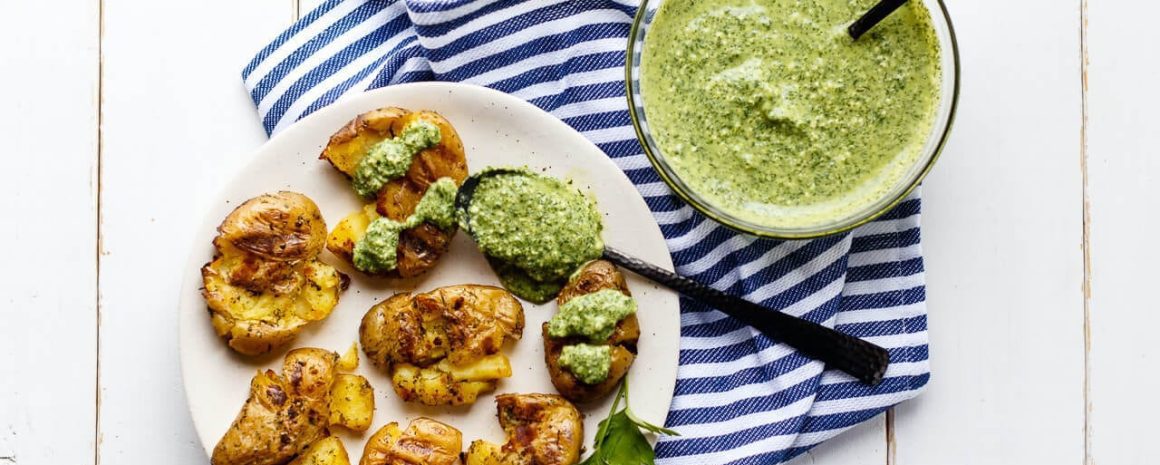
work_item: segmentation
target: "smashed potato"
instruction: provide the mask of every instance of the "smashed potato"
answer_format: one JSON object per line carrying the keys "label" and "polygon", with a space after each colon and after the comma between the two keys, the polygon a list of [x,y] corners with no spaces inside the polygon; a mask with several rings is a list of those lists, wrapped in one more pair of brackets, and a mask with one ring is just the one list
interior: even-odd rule
{"label": "smashed potato", "polygon": [[355,374],[338,374],[331,391],[331,399],[329,421],[331,425],[340,425],[353,431],[362,432],[368,430],[371,424],[375,408],[374,395],[374,390],[366,378]]}
{"label": "smashed potato", "polygon": [[[344,218],[326,240],[326,247],[334,254],[353,264],[354,246],[363,238],[370,223],[381,215],[401,223],[412,214],[429,186],[442,177],[452,178],[457,186],[466,178],[468,170],[463,145],[456,131],[447,120],[437,113],[429,111],[412,112],[404,109],[391,107],[379,109],[359,115],[333,135],[319,158],[329,161],[338,171],[351,178],[362,159],[372,147],[403,132],[404,128],[418,120],[430,122],[439,128],[441,139],[437,144],[417,153],[404,176],[390,181],[379,190],[375,203]],[[397,250],[397,268],[379,274],[383,276],[409,278],[428,272],[447,250],[456,230],[445,231],[429,223],[422,223],[401,233]]]}
{"label": "smashed potato", "polygon": [[511,376],[511,365],[501,350],[506,341],[519,339],[522,335],[524,315],[521,303],[507,291],[497,287],[477,285],[462,285],[439,288],[427,293],[413,295],[406,293],[397,294],[374,306],[365,314],[360,327],[360,345],[373,364],[391,375],[395,391],[404,401],[415,401],[428,405],[456,405],[473,403],[480,393],[494,390],[498,379]]}
{"label": "smashed potato", "polygon": [[249,396],[229,429],[216,445],[211,457],[211,465],[282,465],[301,454],[307,453],[311,445],[328,436],[331,392],[335,379],[335,366],[337,354],[317,348],[300,348],[289,352],[285,358],[280,376],[269,369],[258,373],[251,382]]}
{"label": "smashed potato", "polygon": [[287,344],[309,323],[325,319],[337,304],[340,295],[349,282],[345,275],[316,258],[323,248],[326,235],[326,225],[316,204],[305,195],[284,191],[252,198],[232,211],[218,228],[219,234],[213,241],[216,251],[212,261],[202,267],[203,295],[210,310],[212,326],[217,334],[225,339],[229,348],[246,355],[260,355]]}
{"label": "smashed potato", "polygon": [[467,452],[463,454],[464,465],[573,465],[579,461],[583,437],[583,427],[579,411],[567,400],[557,395],[537,394],[505,394],[496,397],[499,422],[509,440],[501,446],[482,440],[473,441]]}
{"label": "smashed potato", "polygon": [[453,427],[427,417],[420,417],[411,421],[406,430],[402,430],[396,422],[392,422],[379,429],[367,442],[359,465],[450,465],[456,462],[462,448],[462,436],[460,431]]}
{"label": "smashed potato", "polygon": [[289,465],[350,465],[349,456],[341,439],[336,436],[329,436],[312,444],[308,450],[297,458],[292,461]]}
{"label": "smashed potato", "polygon": [[[627,373],[635,359],[640,332],[639,323],[636,315],[632,314],[619,321],[612,333],[603,343],[611,347],[612,361],[608,376],[604,381],[597,384],[586,384],[560,365],[559,360],[564,347],[569,344],[593,342],[579,337],[560,338],[550,337],[547,323],[542,324],[542,331],[545,356],[552,382],[561,395],[574,402],[585,403],[604,397],[615,390],[620,381]],[[615,265],[605,260],[597,260],[588,263],[569,281],[557,298],[559,306],[576,297],[607,289],[616,290],[628,296],[632,296],[623,275]]]}

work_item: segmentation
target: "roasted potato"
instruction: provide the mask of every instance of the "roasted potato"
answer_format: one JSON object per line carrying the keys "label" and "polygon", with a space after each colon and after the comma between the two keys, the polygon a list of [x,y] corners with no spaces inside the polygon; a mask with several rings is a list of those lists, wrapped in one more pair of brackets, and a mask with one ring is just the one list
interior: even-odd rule
{"label": "roasted potato", "polygon": [[213,328],[233,350],[246,355],[259,355],[288,344],[307,324],[326,318],[337,304],[341,292],[346,288],[349,281],[345,275],[316,258],[325,243],[326,225],[316,204],[305,195],[284,191],[252,198],[231,212],[218,228],[219,234],[213,241],[216,250],[213,260],[202,267],[203,294],[209,308]]}
{"label": "roasted potato", "polygon": [[[560,365],[559,360],[564,346],[581,342],[592,343],[584,338],[554,338],[549,335],[547,322],[542,325],[542,331],[546,362],[552,382],[561,395],[574,402],[585,403],[604,397],[614,390],[628,371],[636,357],[636,347],[640,334],[639,323],[635,313],[621,320],[604,344],[611,346],[612,362],[607,380],[594,385],[586,384]],[[597,260],[588,263],[571,279],[558,296],[557,301],[560,306],[576,297],[606,289],[615,289],[626,295],[631,296],[623,275],[613,263],[603,260]]]}
{"label": "roasted potato", "polygon": [[496,397],[499,422],[509,440],[502,446],[482,440],[474,441],[462,458],[465,465],[573,465],[579,461],[583,437],[583,426],[580,413],[569,401],[557,395],[537,394],[504,394]]}
{"label": "roasted potato", "polygon": [[356,370],[359,366],[360,362],[359,355],[358,343],[354,342],[346,352],[341,355],[337,363],[338,370],[346,372],[350,372]]}
{"label": "roasted potato", "polygon": [[463,285],[439,288],[427,293],[412,295],[408,293],[397,294],[374,306],[365,314],[360,327],[360,344],[371,362],[377,367],[390,373],[396,393],[406,401],[417,401],[427,405],[464,404],[474,402],[479,393],[494,389],[498,379],[511,376],[511,367],[501,350],[506,341],[519,339],[522,335],[524,317],[522,305],[513,295],[498,287],[475,285]]}
{"label": "roasted potato", "polygon": [[[408,125],[417,120],[427,121],[439,127],[441,135],[439,143],[416,154],[406,174],[385,184],[379,191],[375,203],[344,218],[326,240],[326,245],[331,252],[352,263],[354,246],[365,234],[368,225],[380,215],[401,222],[411,215],[430,184],[443,177],[450,177],[458,185],[466,178],[468,170],[463,145],[457,133],[448,121],[439,114],[429,111],[412,112],[399,108],[382,108],[361,115],[332,135],[320,158],[327,160],[339,171],[349,177],[353,176],[360,161],[373,146],[402,132]],[[401,232],[397,253],[397,268],[380,274],[385,276],[407,278],[421,275],[432,268],[440,256],[446,251],[456,230],[445,231],[428,222]]]}
{"label": "roasted potato", "polygon": [[332,388],[329,421],[330,425],[339,425],[358,432],[366,431],[370,427],[375,409],[374,390],[366,378],[355,374],[338,374]]}
{"label": "roasted potato", "polygon": [[423,417],[419,417],[411,421],[406,430],[402,430],[396,422],[392,422],[379,429],[367,442],[359,465],[450,465],[456,462],[462,449],[462,434],[457,429],[438,421]]}
{"label": "roasted potato", "polygon": [[289,352],[285,358],[280,376],[271,370],[258,373],[252,380],[249,397],[229,429],[213,449],[211,465],[282,465],[299,455],[307,452],[312,444],[329,435],[329,408],[331,401],[331,390],[334,383],[337,354],[317,348],[300,348]]}
{"label": "roasted potato", "polygon": [[312,444],[306,452],[292,461],[289,465],[350,465],[349,456],[341,439],[336,436],[329,436]]}

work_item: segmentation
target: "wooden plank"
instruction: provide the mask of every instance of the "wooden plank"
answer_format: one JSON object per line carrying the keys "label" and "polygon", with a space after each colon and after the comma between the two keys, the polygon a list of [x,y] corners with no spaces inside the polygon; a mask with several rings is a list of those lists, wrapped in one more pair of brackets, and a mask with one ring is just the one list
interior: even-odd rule
{"label": "wooden plank", "polygon": [[193,226],[200,221],[201,206],[265,138],[241,81],[240,72],[251,56],[293,20],[293,5],[286,0],[163,2],[147,0],[105,0],[105,42],[104,117],[105,161],[102,178],[105,258],[102,262],[101,290],[104,313],[101,328],[101,464],[203,464],[207,461],[189,420],[178,359],[176,302],[182,274],[189,247]]}
{"label": "wooden plank", "polygon": [[1160,178],[1159,132],[1160,119],[1153,108],[1160,99],[1160,64],[1153,58],[1160,33],[1154,24],[1160,5],[1152,2],[1087,1],[1088,26],[1086,33],[1089,64],[1087,71],[1087,154],[1090,224],[1090,320],[1089,463],[1110,464],[1154,464],[1160,456],[1160,442],[1156,441],[1150,417],[1160,409],[1160,376],[1155,368],[1160,356],[1154,330],[1160,322],[1153,293],[1160,250],[1149,240],[1160,226],[1160,197],[1155,189]]}
{"label": "wooden plank", "polygon": [[790,461],[786,465],[881,465],[887,463],[886,421],[884,415],[858,425],[842,434],[823,443]]}
{"label": "wooden plank", "polygon": [[950,144],[925,186],[924,225],[932,379],[924,395],[896,409],[896,465],[955,464],[1080,464],[1083,460],[1083,394],[1084,372],[1082,216],[1082,188],[1080,164],[1081,93],[1080,72],[1080,2],[984,0],[948,3],[962,47],[963,82],[960,109]]}
{"label": "wooden plank", "polygon": [[4,70],[0,92],[0,127],[4,135],[4,154],[11,163],[0,174],[0,212],[6,220],[0,230],[0,243],[6,244],[6,266],[0,267],[0,312],[4,317],[0,329],[0,465],[86,464],[94,461],[96,411],[97,241],[97,218],[99,27],[98,3],[90,0],[63,8],[50,2],[6,2],[0,20],[0,70]]}

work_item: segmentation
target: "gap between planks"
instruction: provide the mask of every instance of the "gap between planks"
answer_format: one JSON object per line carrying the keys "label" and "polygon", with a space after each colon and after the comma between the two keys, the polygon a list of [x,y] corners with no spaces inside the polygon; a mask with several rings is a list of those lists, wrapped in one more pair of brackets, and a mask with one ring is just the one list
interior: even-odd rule
{"label": "gap between planks", "polygon": [[96,239],[95,262],[96,269],[95,288],[95,307],[96,311],[95,342],[94,425],[93,435],[94,452],[93,465],[100,465],[102,439],[101,424],[101,318],[102,309],[101,288],[101,278],[102,258],[104,254],[103,231],[103,206],[102,201],[103,159],[104,57],[105,0],[98,0],[98,19],[97,50],[98,54],[97,75],[96,175]]}
{"label": "gap between planks", "polygon": [[1080,0],[1080,40],[1081,118],[1080,141],[1080,164],[1082,184],[1082,220],[1083,226],[1082,237],[1083,273],[1082,293],[1083,299],[1084,375],[1083,390],[1083,447],[1084,453],[1083,464],[1094,465],[1091,447],[1091,416],[1092,406],[1090,394],[1091,388],[1091,350],[1092,346],[1091,331],[1091,285],[1092,277],[1090,231],[1091,213],[1090,194],[1088,184],[1088,143],[1087,136],[1088,114],[1088,77],[1089,65],[1088,42],[1088,0]]}
{"label": "gap between planks", "polygon": [[890,407],[885,414],[885,431],[886,453],[886,465],[894,465],[896,462],[896,441],[894,428],[895,414],[894,407]]}

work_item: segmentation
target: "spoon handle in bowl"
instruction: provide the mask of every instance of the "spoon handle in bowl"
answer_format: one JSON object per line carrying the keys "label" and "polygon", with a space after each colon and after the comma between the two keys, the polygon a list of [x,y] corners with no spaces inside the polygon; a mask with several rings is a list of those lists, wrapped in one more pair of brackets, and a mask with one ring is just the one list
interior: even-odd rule
{"label": "spoon handle in bowl", "polygon": [[888,352],[881,347],[816,323],[774,310],[720,291],[652,264],[606,247],[604,258],[624,268],[719,310],[757,329],[769,337],[794,347],[809,357],[825,362],[830,367],[844,372],[871,386],[875,386],[883,379],[889,360]]}

